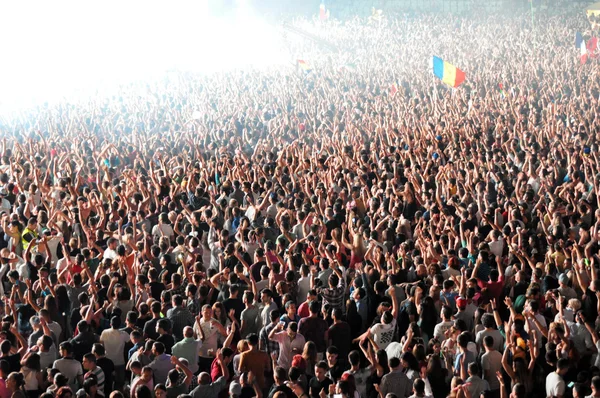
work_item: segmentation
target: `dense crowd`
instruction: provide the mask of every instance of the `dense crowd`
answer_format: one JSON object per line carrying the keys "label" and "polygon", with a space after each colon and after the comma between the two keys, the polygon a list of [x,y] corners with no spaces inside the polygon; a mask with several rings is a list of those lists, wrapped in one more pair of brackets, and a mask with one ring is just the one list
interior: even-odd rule
{"label": "dense crowd", "polygon": [[[581,66],[573,44],[576,31],[592,34],[583,14],[541,17],[533,30],[530,17],[478,16],[471,19],[423,16],[337,22],[294,21],[294,26],[312,36],[284,35],[289,50],[308,60],[310,72],[288,66],[200,75],[184,73],[160,82],[123,88],[117,96],[45,105],[2,122],[0,170],[0,285],[2,320],[0,335],[0,398],[44,397],[351,398],[600,397],[599,314],[600,182],[598,153],[600,82],[596,58]],[[435,53],[467,72],[467,81],[452,90],[433,77],[428,63]]]}

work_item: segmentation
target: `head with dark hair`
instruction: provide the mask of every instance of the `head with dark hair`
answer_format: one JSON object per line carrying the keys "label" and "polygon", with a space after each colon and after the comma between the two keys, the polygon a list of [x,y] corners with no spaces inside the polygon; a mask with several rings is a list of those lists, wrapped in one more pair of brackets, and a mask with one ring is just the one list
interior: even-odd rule
{"label": "head with dark hair", "polygon": [[117,329],[121,326],[121,322],[120,317],[114,316],[113,316],[110,321],[111,328],[116,329]]}
{"label": "head with dark hair", "polygon": [[151,389],[145,384],[140,384],[135,388],[135,393],[137,398],[153,398],[153,393]]}
{"label": "head with dark hair", "polygon": [[246,339],[248,343],[251,347],[258,347],[259,342],[259,338],[257,334],[253,333],[252,333],[248,335]]}
{"label": "head with dark hair", "polygon": [[92,353],[96,355],[96,357],[104,357],[106,354],[105,348],[103,344],[99,343],[95,343],[93,346],[92,351]]}
{"label": "head with dark hair", "polygon": [[419,365],[418,361],[412,352],[404,352],[401,356],[401,362],[404,368],[416,371],[418,372],[419,370]]}

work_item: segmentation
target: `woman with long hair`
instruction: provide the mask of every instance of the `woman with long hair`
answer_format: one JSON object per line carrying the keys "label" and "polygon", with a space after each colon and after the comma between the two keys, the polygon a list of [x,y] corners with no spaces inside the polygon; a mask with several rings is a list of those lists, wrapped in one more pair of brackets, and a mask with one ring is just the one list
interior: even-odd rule
{"label": "woman with long hair", "polygon": [[314,376],[314,368],[318,361],[318,355],[317,348],[314,342],[310,341],[307,341],[304,346],[302,356],[306,362],[306,370],[307,380]]}
{"label": "woman with long hair", "polygon": [[17,372],[13,372],[8,375],[6,382],[6,386],[11,398],[27,398],[27,394],[25,390],[25,383],[24,374]]}
{"label": "woman with long hair", "polygon": [[439,350],[440,345],[437,343],[437,353],[431,354],[429,357],[425,371],[421,376],[430,387],[432,396],[435,398],[444,398],[448,393],[447,382],[446,378],[447,378],[448,371],[444,366]]}
{"label": "woman with long hair", "polygon": [[[336,389],[336,394],[342,394],[346,393],[348,397],[353,398],[360,398],[360,395],[357,390],[354,376],[352,374],[345,372],[341,377]],[[342,384],[339,383],[346,383]]]}
{"label": "woman with long hair", "polygon": [[417,308],[417,311],[419,315],[419,321],[418,323],[421,329],[423,337],[424,344],[427,344],[429,339],[431,339],[434,335],[434,329],[439,320],[439,314],[435,305],[433,298],[429,296],[426,296]]}
{"label": "woman with long hair", "polygon": [[385,374],[389,373],[388,357],[386,351],[381,349],[374,353],[370,340],[366,341],[367,347],[362,344],[359,345],[365,356],[375,370],[367,379],[366,386],[367,384],[366,392],[368,398],[377,398],[379,394],[374,385],[380,383]]}
{"label": "woman with long hair", "polygon": [[222,302],[218,301],[214,303],[212,307],[213,311],[213,318],[219,322],[222,326],[226,328],[230,326],[231,322],[228,317],[227,314],[226,310]]}
{"label": "woman with long hair", "polygon": [[400,360],[403,368],[403,371],[406,375],[412,384],[413,381],[419,377],[420,368],[419,363],[415,356],[410,352],[404,352],[401,356]]}
{"label": "woman with long hair", "polygon": [[29,398],[37,398],[40,394],[42,385],[44,384],[44,378],[41,369],[40,355],[36,352],[28,351],[21,360],[21,372],[24,378],[25,383],[24,388]]}
{"label": "woman with long hair", "polygon": [[[524,386],[527,393],[528,394],[532,392],[534,388],[533,381],[533,373],[536,361],[538,351],[536,333],[532,333],[533,337],[529,342],[530,360],[528,364],[526,361],[526,344],[522,339],[518,339],[517,344],[510,341],[508,341],[502,357],[502,366],[511,380],[511,388],[519,383]],[[512,365],[508,362],[509,354],[512,354]]]}

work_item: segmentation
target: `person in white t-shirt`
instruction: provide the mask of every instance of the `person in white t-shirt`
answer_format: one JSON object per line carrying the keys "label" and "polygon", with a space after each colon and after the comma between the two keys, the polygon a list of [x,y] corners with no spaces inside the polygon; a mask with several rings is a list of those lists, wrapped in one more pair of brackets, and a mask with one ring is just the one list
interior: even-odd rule
{"label": "person in white t-shirt", "polygon": [[100,342],[104,345],[106,353],[106,357],[112,361],[115,367],[115,382],[118,385],[124,381],[125,366],[124,351],[125,344],[129,341],[129,334],[119,329],[121,322],[120,317],[114,316],[110,320],[111,328],[103,331],[100,337]]}
{"label": "person in white t-shirt", "polygon": [[434,337],[440,341],[444,341],[446,337],[445,334],[454,324],[454,322],[452,319],[452,308],[448,306],[444,306],[441,312],[442,322],[438,323],[434,328]]}
{"label": "person in white t-shirt", "polygon": [[546,378],[546,397],[551,398],[549,397],[563,398],[565,394],[565,390],[566,386],[565,382],[563,378],[568,371],[569,367],[569,360],[565,358],[560,358],[557,363],[556,371],[550,373]]}
{"label": "person in white t-shirt", "polygon": [[103,257],[103,259],[108,259],[106,258],[113,260],[117,257],[117,253],[116,250],[119,242],[118,239],[114,238],[109,238],[107,242],[107,248],[104,252]]}
{"label": "person in white t-shirt", "polygon": [[385,350],[393,340],[396,329],[398,310],[399,305],[395,291],[395,287],[391,287],[389,291],[393,304],[391,310],[384,312],[381,317],[380,322],[373,326],[355,340],[355,342],[373,336],[373,341],[377,344],[377,348]]}

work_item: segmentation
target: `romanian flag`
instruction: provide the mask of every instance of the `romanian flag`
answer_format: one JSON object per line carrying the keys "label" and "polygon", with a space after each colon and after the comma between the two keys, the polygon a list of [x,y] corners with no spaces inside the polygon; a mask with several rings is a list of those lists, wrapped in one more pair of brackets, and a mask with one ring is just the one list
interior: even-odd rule
{"label": "romanian flag", "polygon": [[442,82],[452,87],[457,87],[464,82],[465,78],[465,72],[457,68],[453,65],[445,61],[438,57],[434,56],[433,59],[433,71],[434,75],[442,80]]}
{"label": "romanian flag", "polygon": [[312,67],[304,60],[298,59],[300,60],[297,60],[298,67],[303,70],[308,72],[312,70]]}
{"label": "romanian flag", "polygon": [[586,43],[582,36],[580,32],[576,32],[576,47],[580,52],[580,60],[581,64],[585,64],[587,60],[587,50]]}

